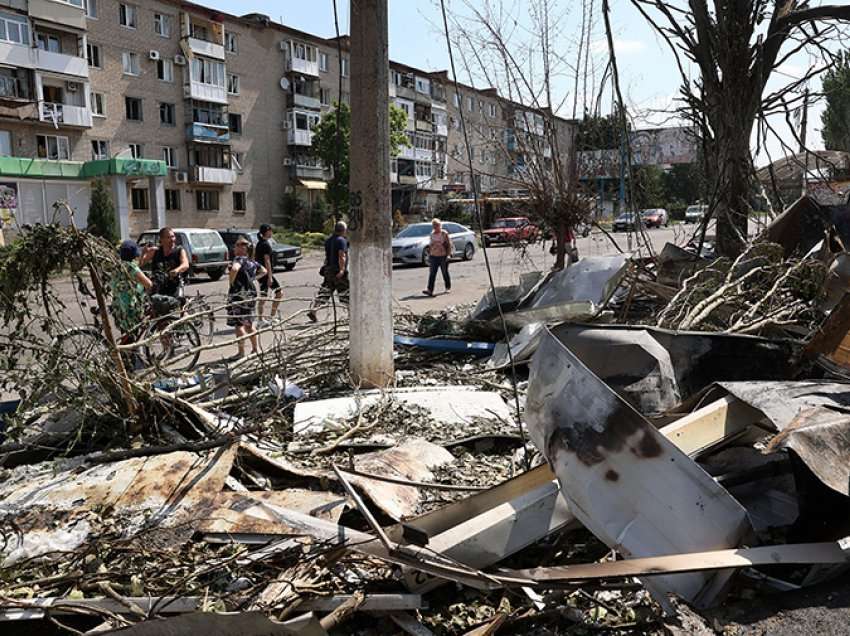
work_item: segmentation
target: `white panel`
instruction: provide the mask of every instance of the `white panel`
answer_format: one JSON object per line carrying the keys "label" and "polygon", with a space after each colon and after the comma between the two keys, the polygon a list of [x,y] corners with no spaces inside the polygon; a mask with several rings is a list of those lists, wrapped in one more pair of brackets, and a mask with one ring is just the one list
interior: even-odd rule
{"label": "white panel", "polygon": [[62,212],[57,216],[55,216],[53,205],[56,201],[63,200],[67,200],[67,187],[65,183],[48,182],[45,182],[45,198],[47,218],[50,222],[57,222],[64,226],[69,225],[68,213]]}
{"label": "white panel", "polygon": [[70,182],[68,186],[69,203],[74,211],[75,221],[78,227],[82,228],[87,227],[87,223],[88,211],[90,203],[91,188],[89,182]]}
{"label": "white panel", "polygon": [[19,208],[18,223],[21,225],[27,224],[44,223],[46,219],[43,212],[42,195],[42,187],[41,182],[18,182],[19,188]]}

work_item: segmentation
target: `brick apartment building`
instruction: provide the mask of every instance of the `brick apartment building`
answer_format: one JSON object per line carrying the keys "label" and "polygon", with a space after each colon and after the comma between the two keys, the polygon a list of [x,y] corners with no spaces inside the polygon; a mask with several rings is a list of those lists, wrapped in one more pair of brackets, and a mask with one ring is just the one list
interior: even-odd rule
{"label": "brick apartment building", "polygon": [[[215,227],[250,226],[280,219],[285,194],[294,193],[309,206],[322,196],[330,171],[311,155],[312,128],[337,99],[349,100],[348,38],[325,39],[278,24],[259,14],[235,16],[179,0],[0,0],[0,192],[2,201],[15,201],[0,212],[22,224],[51,220],[53,200],[68,200],[79,224],[85,224],[92,178],[108,179],[124,237],[158,225]],[[464,85],[459,99],[445,72],[430,72],[390,62],[390,100],[407,112],[409,145],[392,161],[393,207],[408,213],[428,214],[446,191],[469,190],[471,183],[458,110],[463,108],[481,191],[516,190],[523,157],[511,152],[519,112],[534,125],[526,131],[542,135],[543,116],[501,98],[494,89],[478,90]],[[571,121],[553,119],[566,133],[560,152],[571,153]]]}

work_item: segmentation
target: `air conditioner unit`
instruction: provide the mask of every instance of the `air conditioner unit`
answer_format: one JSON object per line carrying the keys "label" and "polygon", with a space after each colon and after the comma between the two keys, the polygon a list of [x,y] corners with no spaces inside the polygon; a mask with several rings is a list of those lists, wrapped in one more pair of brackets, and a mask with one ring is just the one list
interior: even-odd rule
{"label": "air conditioner unit", "polygon": [[175,55],[174,60],[174,64],[180,66],[185,66],[187,62],[186,58],[182,55],[177,54],[179,55]]}
{"label": "air conditioner unit", "polygon": [[281,125],[282,129],[285,130],[289,130],[291,127],[291,122],[288,120],[284,120]]}
{"label": "air conditioner unit", "polygon": [[78,84],[75,82],[66,81],[68,82],[65,82],[65,90],[72,93],[77,92],[78,88]]}
{"label": "air conditioner unit", "polygon": [[178,172],[174,175],[176,183],[187,183],[188,181],[188,173],[186,172]]}
{"label": "air conditioner unit", "polygon": [[155,50],[150,50],[149,53],[149,59],[155,61],[159,61],[161,56],[159,51]]}
{"label": "air conditioner unit", "polygon": [[289,42],[285,40],[281,40],[279,44],[280,50],[283,52],[287,52],[289,49]]}
{"label": "air conditioner unit", "polygon": [[288,158],[284,158],[283,163],[286,167],[287,166],[293,165],[293,161],[292,159],[287,157]]}

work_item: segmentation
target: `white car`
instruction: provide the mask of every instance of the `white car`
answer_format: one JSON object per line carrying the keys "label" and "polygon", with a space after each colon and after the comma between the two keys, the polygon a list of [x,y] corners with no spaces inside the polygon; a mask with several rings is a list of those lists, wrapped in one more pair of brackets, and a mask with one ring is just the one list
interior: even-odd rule
{"label": "white car", "polygon": [[699,223],[708,211],[708,206],[698,204],[696,205],[687,206],[685,213],[685,223]]}
{"label": "white car", "polygon": [[[392,254],[394,263],[421,264],[427,265],[430,240],[432,229],[431,223],[417,223],[409,225],[400,231],[394,238],[392,242]],[[452,258],[460,257],[464,260],[471,260],[475,252],[475,233],[470,229],[454,222],[443,222],[443,229],[448,233],[453,245]]]}

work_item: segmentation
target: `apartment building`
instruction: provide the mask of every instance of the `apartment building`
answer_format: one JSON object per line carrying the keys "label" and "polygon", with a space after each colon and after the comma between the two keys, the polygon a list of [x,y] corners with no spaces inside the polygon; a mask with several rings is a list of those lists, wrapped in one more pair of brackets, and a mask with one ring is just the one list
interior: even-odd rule
{"label": "apartment building", "polygon": [[[285,194],[295,194],[309,207],[322,197],[331,172],[311,153],[312,129],[337,100],[349,100],[351,75],[348,38],[325,39],[281,25],[260,14],[234,16],[182,0],[0,0],[0,189],[7,206],[0,214],[15,217],[18,224],[51,221],[53,201],[68,200],[79,224],[85,225],[91,179],[102,178],[109,182],[123,236],[135,236],[144,229],[160,225],[217,227],[250,226],[279,219]],[[392,162],[393,209],[427,215],[445,192],[471,187],[459,112],[463,108],[481,191],[505,189],[522,165],[521,156],[512,158],[496,151],[509,142],[516,108],[495,92],[464,86],[459,100],[445,75],[391,62],[389,99],[406,112],[409,144]]]}

